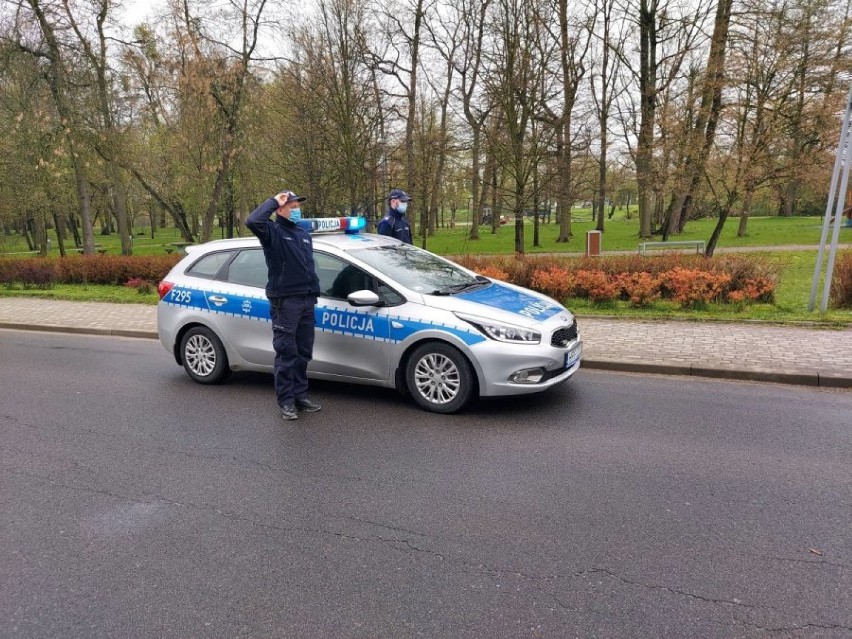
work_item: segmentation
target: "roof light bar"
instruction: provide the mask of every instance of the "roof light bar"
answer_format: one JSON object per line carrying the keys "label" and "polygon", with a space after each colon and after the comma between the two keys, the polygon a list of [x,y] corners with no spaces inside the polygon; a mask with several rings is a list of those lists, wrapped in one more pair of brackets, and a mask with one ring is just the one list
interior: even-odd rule
{"label": "roof light bar", "polygon": [[338,218],[307,218],[299,220],[297,223],[301,228],[311,233],[344,231],[347,234],[354,234],[358,233],[366,228],[366,218],[362,217],[340,217]]}

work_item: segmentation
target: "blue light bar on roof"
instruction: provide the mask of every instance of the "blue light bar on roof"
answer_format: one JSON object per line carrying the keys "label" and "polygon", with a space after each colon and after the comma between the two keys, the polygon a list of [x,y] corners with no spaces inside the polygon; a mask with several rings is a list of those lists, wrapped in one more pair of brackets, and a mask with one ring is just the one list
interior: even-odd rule
{"label": "blue light bar on roof", "polygon": [[312,233],[342,231],[348,234],[353,234],[358,233],[366,228],[366,218],[362,217],[340,217],[336,218],[317,218],[301,219],[296,223],[305,230]]}

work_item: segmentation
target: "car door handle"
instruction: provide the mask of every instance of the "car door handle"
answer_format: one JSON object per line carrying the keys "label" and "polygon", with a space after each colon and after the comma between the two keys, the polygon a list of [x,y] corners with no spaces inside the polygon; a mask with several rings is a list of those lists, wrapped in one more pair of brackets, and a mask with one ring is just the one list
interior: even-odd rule
{"label": "car door handle", "polygon": [[220,306],[224,304],[228,301],[226,297],[218,296],[211,296],[210,295],[209,300],[215,304]]}

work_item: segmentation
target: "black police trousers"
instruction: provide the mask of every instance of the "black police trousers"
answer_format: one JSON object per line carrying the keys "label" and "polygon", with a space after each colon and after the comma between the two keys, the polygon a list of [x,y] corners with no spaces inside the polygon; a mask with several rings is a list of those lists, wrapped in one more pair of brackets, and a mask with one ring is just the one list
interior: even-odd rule
{"label": "black police trousers", "polygon": [[291,296],[279,298],[270,298],[270,309],[273,332],[273,346],[275,351],[274,370],[274,384],[279,407],[293,406],[296,399],[303,399],[307,397],[308,388],[307,367],[313,351],[315,322],[314,311],[317,297],[309,296]]}

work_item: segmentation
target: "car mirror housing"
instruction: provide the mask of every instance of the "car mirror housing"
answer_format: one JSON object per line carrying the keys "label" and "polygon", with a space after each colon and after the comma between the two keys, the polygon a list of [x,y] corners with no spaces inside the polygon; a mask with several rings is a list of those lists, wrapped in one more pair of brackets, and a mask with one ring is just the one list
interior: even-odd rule
{"label": "car mirror housing", "polygon": [[353,292],[347,296],[348,302],[353,306],[359,307],[366,306],[376,306],[380,305],[381,301],[379,297],[375,292],[366,289]]}

